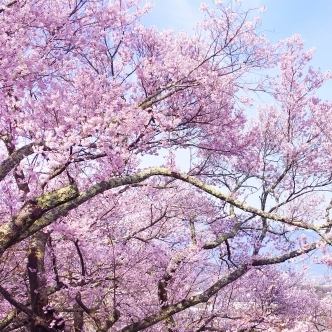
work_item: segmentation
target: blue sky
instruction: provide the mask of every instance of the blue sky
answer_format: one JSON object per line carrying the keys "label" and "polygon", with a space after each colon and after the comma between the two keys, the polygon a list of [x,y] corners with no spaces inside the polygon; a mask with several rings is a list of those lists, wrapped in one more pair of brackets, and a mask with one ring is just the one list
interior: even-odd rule
{"label": "blue sky", "polygon": [[[241,0],[243,8],[258,8],[264,5],[267,7],[267,11],[262,14],[262,21],[261,30],[270,40],[275,41],[285,38],[295,33],[301,34],[307,48],[315,47],[316,51],[313,63],[314,67],[319,67],[324,70],[332,70],[332,0]],[[189,31],[193,28],[200,17],[200,3],[204,2],[209,5],[214,5],[214,0],[150,0],[154,6],[151,12],[144,20],[146,24],[153,25],[162,29],[171,29],[181,31]],[[325,98],[330,98],[332,90],[332,82],[322,89],[321,96]]]}
{"label": "blue sky", "polygon": [[[314,67],[319,67],[323,70],[332,70],[332,0],[241,0],[242,7],[247,9],[258,8],[265,6],[267,10],[262,14],[262,22],[260,30],[272,41],[276,41],[297,33],[301,35],[307,48],[315,48],[316,52],[313,61]],[[190,32],[195,25],[200,20],[201,13],[199,9],[201,2],[214,6],[214,0],[151,0],[154,6],[152,10],[144,20],[145,24],[155,26],[160,29],[170,29],[178,31],[185,31]],[[319,279],[330,274],[331,270],[319,265],[312,264],[306,259],[310,266],[309,273],[314,278],[318,277]],[[332,82],[329,82],[321,91],[320,96],[326,99],[332,99]],[[223,0],[228,3],[237,1],[235,0]],[[157,164],[160,159],[160,155],[157,159]]]}

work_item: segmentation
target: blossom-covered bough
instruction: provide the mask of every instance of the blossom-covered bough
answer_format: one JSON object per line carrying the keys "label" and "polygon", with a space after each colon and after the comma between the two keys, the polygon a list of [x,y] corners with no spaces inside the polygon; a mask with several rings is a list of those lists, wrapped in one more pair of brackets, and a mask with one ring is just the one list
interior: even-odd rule
{"label": "blossom-covered bough", "polygon": [[[332,188],[331,157],[331,103],[319,99],[316,92],[331,75],[310,68],[312,51],[305,51],[300,37],[294,36],[273,46],[257,32],[257,20],[252,13],[219,4],[213,9],[202,6],[204,18],[195,35],[160,31],[142,26],[139,19],[149,10],[141,1],[63,0],[0,1],[0,192],[0,331],[7,331],[269,331],[324,331],[331,328],[331,297],[323,297],[312,288],[303,286],[300,270],[291,263],[310,256],[312,261],[330,265],[331,226],[329,197]],[[190,165],[186,167],[177,161],[178,154],[190,154]],[[152,164],[152,156],[160,156],[158,166]]]}

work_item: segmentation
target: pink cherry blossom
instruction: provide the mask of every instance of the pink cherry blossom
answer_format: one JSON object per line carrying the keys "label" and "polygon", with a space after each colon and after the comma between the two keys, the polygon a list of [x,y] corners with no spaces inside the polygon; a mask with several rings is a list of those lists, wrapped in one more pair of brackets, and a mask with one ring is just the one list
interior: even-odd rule
{"label": "pink cherry blossom", "polygon": [[[195,34],[161,31],[143,26],[141,17],[148,14],[149,6],[138,0],[66,0],[18,1],[0,0],[0,331],[11,331],[170,331],[312,331],[318,326],[327,331],[331,329],[331,296],[308,281],[306,266],[316,263],[328,268],[332,265],[331,251],[332,129],[332,102],[320,99],[319,90],[332,76],[312,67],[313,50],[306,50],[300,36],[296,35],[274,44],[258,31],[259,18],[219,1],[213,7],[202,4],[203,18]],[[268,97],[264,104],[256,97],[261,94]]]}

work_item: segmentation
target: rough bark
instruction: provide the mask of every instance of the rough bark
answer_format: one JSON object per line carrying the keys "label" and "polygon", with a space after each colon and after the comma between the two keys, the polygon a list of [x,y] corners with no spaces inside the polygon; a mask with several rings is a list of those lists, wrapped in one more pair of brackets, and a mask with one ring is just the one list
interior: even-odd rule
{"label": "rough bark", "polygon": [[151,168],[133,175],[111,178],[108,180],[102,181],[92,186],[85,191],[79,194],[74,186],[68,186],[42,196],[24,206],[14,221],[7,223],[0,227],[0,255],[9,247],[17,242],[30,236],[53,222],[60,217],[68,214],[68,212],[78,207],[95,196],[108,190],[127,185],[131,185],[139,183],[153,176],[162,176],[171,177],[188,183],[215,197],[232,205],[244,211],[261,217],[297,227],[318,231],[321,230],[300,220],[295,220],[282,216],[264,211],[241,202],[235,199],[230,195],[225,194],[213,186],[208,185],[196,178],[185,174],[174,172],[164,168]]}
{"label": "rough bark", "polygon": [[[49,235],[41,231],[34,235],[31,239],[29,247],[27,270],[29,279],[30,297],[31,308],[34,314],[39,317],[46,319],[45,314],[45,309],[48,304],[48,295],[46,289],[45,267],[44,265],[45,251],[47,240]],[[36,321],[32,320],[30,328],[32,332],[42,332],[47,331],[44,327],[39,325]]]}

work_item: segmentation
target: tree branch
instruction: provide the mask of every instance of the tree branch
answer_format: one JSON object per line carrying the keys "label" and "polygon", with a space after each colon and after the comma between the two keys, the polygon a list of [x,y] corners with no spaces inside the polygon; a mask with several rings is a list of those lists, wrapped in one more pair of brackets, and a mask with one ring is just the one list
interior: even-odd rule
{"label": "tree branch", "polygon": [[8,158],[1,162],[0,167],[0,181],[4,179],[6,175],[26,157],[34,153],[33,148],[35,146],[40,144],[36,143],[31,143],[22,147],[11,154],[10,154]]}
{"label": "tree branch", "polygon": [[18,313],[16,309],[14,309],[10,311],[5,317],[0,320],[0,331],[1,331],[12,322]]}
{"label": "tree branch", "polygon": [[92,186],[85,191],[79,194],[74,186],[69,186],[61,188],[51,193],[36,198],[37,206],[40,210],[24,211],[24,209],[20,212],[14,223],[10,222],[5,224],[0,227],[0,255],[9,247],[15,243],[28,237],[44,227],[46,227],[60,217],[65,216],[72,210],[99,194],[111,189],[126,185],[131,185],[139,183],[153,176],[165,176],[180,180],[190,184],[213,196],[238,208],[246,212],[265,218],[301,228],[313,230],[317,232],[320,229],[298,220],[293,220],[286,217],[264,211],[241,202],[235,199],[230,195],[225,194],[213,186],[209,185],[194,177],[189,175],[171,171],[165,168],[149,168],[133,175],[112,178],[100,182]]}
{"label": "tree branch", "polygon": [[243,265],[238,268],[224,277],[220,279],[205,291],[199,294],[183,300],[175,304],[162,309],[157,313],[150,315],[139,321],[129,325],[120,330],[120,332],[133,332],[140,331],[154,325],[159,322],[164,320],[173,315],[197,304],[207,302],[211,296],[215,294],[221,289],[226,286],[230,283],[238,279],[248,271],[248,265]]}
{"label": "tree branch", "polygon": [[33,312],[30,309],[13,298],[11,294],[4,288],[0,285],[0,292],[3,297],[12,305],[19,310],[23,312],[29,316],[32,317],[34,316]]}
{"label": "tree branch", "polygon": [[[243,264],[227,275],[220,279],[202,293],[193,296],[187,299],[184,299],[173,305],[170,305],[164,308],[157,313],[150,315],[139,321],[127,326],[120,330],[120,332],[134,332],[142,330],[156,324],[157,323],[164,320],[173,315],[197,304],[206,302],[221,289],[238,279],[251,269],[249,264]],[[317,248],[317,243],[313,243],[306,248],[294,250],[280,256],[269,258],[261,258],[253,260],[251,267],[276,264],[284,262],[289,259],[294,258],[311,251]]]}
{"label": "tree branch", "polygon": [[81,275],[84,277],[86,274],[86,270],[83,256],[78,243],[79,243],[79,240],[77,239],[74,241],[73,242],[74,244],[78,254],[80,262],[81,268]]}

